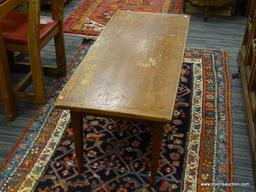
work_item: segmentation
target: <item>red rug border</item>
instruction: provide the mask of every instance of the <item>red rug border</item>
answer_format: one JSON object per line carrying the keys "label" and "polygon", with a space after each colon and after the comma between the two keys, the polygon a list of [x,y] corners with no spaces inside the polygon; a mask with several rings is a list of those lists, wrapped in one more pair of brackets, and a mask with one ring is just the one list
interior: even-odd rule
{"label": "red rug border", "polygon": [[[7,156],[4,161],[0,164],[0,171],[2,171],[7,165],[11,159],[17,147],[23,139],[28,131],[31,127],[33,123],[33,122],[36,118],[40,112],[40,111],[44,105],[45,104],[40,104],[37,108],[35,112],[33,113],[31,118],[20,135],[17,140],[13,146],[10,150]],[[84,46],[82,42],[81,45],[78,47],[74,57],[73,57],[70,65],[66,67],[69,69],[75,64],[77,57],[78,56],[80,51],[83,47]],[[55,84],[51,89],[49,92],[47,97],[49,98],[56,90],[60,84],[64,77],[60,77]]]}

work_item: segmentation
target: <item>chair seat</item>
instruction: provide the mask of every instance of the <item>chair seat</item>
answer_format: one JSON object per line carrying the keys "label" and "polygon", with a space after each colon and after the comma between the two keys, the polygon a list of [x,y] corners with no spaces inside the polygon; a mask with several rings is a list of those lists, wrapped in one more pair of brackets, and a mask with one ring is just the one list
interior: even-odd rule
{"label": "chair seat", "polygon": [[[27,40],[28,22],[28,18],[26,14],[19,13],[15,12],[11,12],[1,21],[0,22],[1,27],[3,31],[3,34],[5,42],[25,45],[27,44]],[[40,19],[40,42],[46,38],[47,34],[56,27],[57,23],[58,22],[50,17],[45,16],[41,16]]]}

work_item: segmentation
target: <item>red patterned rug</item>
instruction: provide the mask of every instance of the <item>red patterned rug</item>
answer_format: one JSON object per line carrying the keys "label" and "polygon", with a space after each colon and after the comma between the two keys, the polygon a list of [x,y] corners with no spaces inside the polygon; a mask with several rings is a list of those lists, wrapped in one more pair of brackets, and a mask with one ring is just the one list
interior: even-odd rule
{"label": "red patterned rug", "polygon": [[66,33],[73,34],[82,35],[86,37],[97,37],[104,28],[114,13],[118,10],[126,10],[146,12],[153,12],[160,13],[158,12],[171,13],[181,13],[183,5],[183,0],[83,0],[78,6],[64,22],[64,32]]}
{"label": "red patterned rug", "polygon": [[71,70],[65,79],[58,82],[51,92],[49,102],[39,109],[0,169],[0,191],[6,192],[29,191],[55,191],[118,192],[144,192],[155,191],[160,192],[199,191],[216,192],[214,191],[233,192],[232,186],[224,185],[232,182],[233,176],[231,111],[230,106],[230,81],[228,76],[227,53],[220,50],[204,49],[186,49],[181,74],[180,82],[172,122],[164,126],[164,138],[162,144],[156,185],[154,190],[149,184],[149,174],[151,147],[151,140],[150,125],[131,121],[116,120],[107,118],[88,117],[84,119],[85,135],[84,155],[86,159],[86,171],[80,175],[77,170],[76,158],[74,154],[73,133],[70,124],[70,116],[68,111],[53,108],[53,103],[61,90],[87,52],[93,41],[91,40],[83,43],[74,59]]}

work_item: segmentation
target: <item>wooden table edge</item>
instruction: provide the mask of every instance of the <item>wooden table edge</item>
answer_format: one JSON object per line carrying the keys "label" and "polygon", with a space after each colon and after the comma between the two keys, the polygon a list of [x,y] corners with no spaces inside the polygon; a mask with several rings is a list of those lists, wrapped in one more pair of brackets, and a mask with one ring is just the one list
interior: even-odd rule
{"label": "wooden table edge", "polygon": [[133,113],[124,113],[117,110],[118,111],[113,111],[112,109],[108,111],[108,110],[93,109],[76,107],[69,107],[61,105],[55,104],[54,102],[54,107],[58,109],[67,110],[84,114],[85,115],[87,115],[99,117],[108,117],[124,119],[139,120],[152,122],[161,123],[170,123],[172,119],[172,114],[170,114],[170,118],[166,118],[162,116],[158,116],[152,115],[153,116],[139,114]]}

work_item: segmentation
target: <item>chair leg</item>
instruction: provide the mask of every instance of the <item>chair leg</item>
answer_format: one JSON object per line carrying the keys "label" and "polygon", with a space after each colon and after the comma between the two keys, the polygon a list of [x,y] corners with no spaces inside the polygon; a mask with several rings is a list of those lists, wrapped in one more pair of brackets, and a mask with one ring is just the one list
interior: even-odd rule
{"label": "chair leg", "polygon": [[60,76],[66,76],[67,71],[66,60],[65,50],[64,37],[62,29],[61,31],[59,31],[57,35],[56,35],[54,39],[55,43],[56,59],[58,74],[60,74]]}
{"label": "chair leg", "polygon": [[207,5],[205,5],[204,10],[204,22],[207,22],[208,18],[208,16],[209,6]]}
{"label": "chair leg", "polygon": [[11,69],[13,68],[15,64],[14,53],[13,51],[7,51],[7,56],[9,65]]}
{"label": "chair leg", "polygon": [[30,61],[32,76],[34,92],[35,92],[35,102],[39,103],[43,103],[46,102],[46,93],[44,85],[44,77],[43,70],[41,64],[40,49],[38,45],[38,48],[28,46],[28,53]]}
{"label": "chair leg", "polygon": [[4,43],[1,29],[0,30],[0,91],[4,107],[5,112],[7,116],[7,118],[11,120],[15,118],[16,114],[16,103],[12,87],[10,77],[8,64],[8,60],[6,55]]}
{"label": "chair leg", "polygon": [[183,3],[183,13],[186,13],[186,0],[184,0]]}

